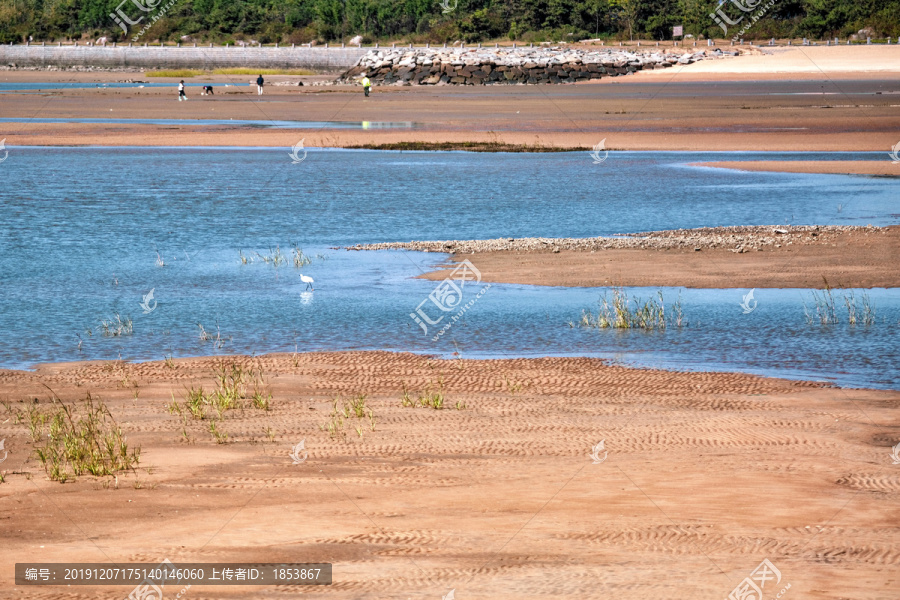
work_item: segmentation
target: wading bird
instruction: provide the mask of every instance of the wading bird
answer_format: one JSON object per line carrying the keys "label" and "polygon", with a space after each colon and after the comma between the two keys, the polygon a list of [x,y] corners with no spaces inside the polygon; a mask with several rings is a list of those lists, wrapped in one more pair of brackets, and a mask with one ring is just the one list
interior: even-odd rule
{"label": "wading bird", "polygon": [[305,289],[314,289],[312,285],[314,283],[314,279],[311,277],[300,274],[301,283],[302,282],[307,284],[307,288]]}

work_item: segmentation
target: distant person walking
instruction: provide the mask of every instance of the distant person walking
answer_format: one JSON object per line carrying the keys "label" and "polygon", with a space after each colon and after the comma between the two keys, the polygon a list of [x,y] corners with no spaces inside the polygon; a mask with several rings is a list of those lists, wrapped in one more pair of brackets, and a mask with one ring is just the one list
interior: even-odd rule
{"label": "distant person walking", "polygon": [[179,94],[178,99],[180,101],[184,100],[185,101],[188,99],[185,93],[185,87],[184,82],[185,81],[181,80],[178,87]]}
{"label": "distant person walking", "polygon": [[364,76],[361,82],[362,86],[363,86],[364,90],[365,97],[369,97],[371,83],[368,77]]}
{"label": "distant person walking", "polygon": [[258,95],[262,95],[263,93],[264,80],[262,75],[260,74],[257,79],[256,82],[258,90]]}

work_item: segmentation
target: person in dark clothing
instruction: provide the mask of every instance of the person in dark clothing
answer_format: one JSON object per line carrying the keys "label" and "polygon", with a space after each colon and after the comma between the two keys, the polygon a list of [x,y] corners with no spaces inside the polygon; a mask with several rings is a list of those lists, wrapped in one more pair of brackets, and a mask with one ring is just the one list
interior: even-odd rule
{"label": "person in dark clothing", "polygon": [[256,82],[258,90],[258,95],[262,95],[263,93],[264,80],[262,75],[260,74],[257,79]]}

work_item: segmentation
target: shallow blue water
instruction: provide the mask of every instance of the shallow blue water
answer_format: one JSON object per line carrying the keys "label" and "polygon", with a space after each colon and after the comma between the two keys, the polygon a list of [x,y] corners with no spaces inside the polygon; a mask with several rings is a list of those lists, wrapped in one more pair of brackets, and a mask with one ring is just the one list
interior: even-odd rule
{"label": "shallow blue water", "polygon": [[31,118],[7,117],[0,119],[0,123],[81,123],[175,125],[194,126],[237,126],[260,127],[278,129],[357,129],[361,130],[380,129],[413,129],[419,125],[412,122],[377,122],[302,121],[268,120],[201,119],[125,119],[103,118]]}
{"label": "shallow blue water", "polygon": [[[0,93],[7,92],[65,89],[117,88],[142,88],[163,87],[176,88],[178,83],[166,82],[110,82],[106,83],[88,82],[0,82]],[[199,87],[210,85],[217,88],[232,87],[242,87],[256,85],[249,83],[236,83],[186,82],[184,87]]]}
{"label": "shallow blue water", "polygon": [[[829,379],[848,386],[900,388],[900,347],[897,343],[900,297],[898,289],[869,291],[876,313],[875,326],[850,325],[840,305],[838,325],[807,325],[802,303],[812,304],[810,292],[801,290],[755,290],[755,311],[744,315],[739,303],[747,290],[662,290],[668,304],[680,297],[689,326],[658,332],[571,329],[583,309],[594,309],[602,291],[493,284],[437,342],[432,337],[457,311],[442,312],[427,300],[436,283],[412,278],[441,260],[441,255],[403,252],[350,252],[328,248],[365,242],[534,236],[577,237],[688,227],[744,224],[897,224],[898,181],[894,179],[822,175],[750,173],[690,167],[686,164],[723,158],[716,153],[613,153],[599,166],[585,153],[543,154],[405,153],[309,149],[304,161],[294,165],[287,149],[12,148],[0,167],[0,365],[22,367],[38,362],[106,358],[144,359],[217,353],[378,348],[470,356],[597,355],[627,363],[671,368],[736,370],[809,379]],[[289,258],[294,241],[314,259],[301,269],[255,262],[241,265],[239,251],[251,258],[278,245]],[[117,313],[133,318],[133,335],[104,338],[99,322]],[[431,319],[446,318],[425,334],[410,316],[421,303]],[[200,341],[198,323],[214,336],[217,323],[222,345]],[[305,294],[299,272],[315,277],[315,291]],[[463,305],[485,286],[471,282],[464,289]],[[745,153],[727,158],[776,159],[782,155]],[[834,159],[835,155],[792,155],[805,160]],[[153,288],[154,296],[144,311],[141,299]],[[656,290],[628,290],[645,298]],[[872,158],[871,153],[839,158]],[[155,266],[158,251],[166,266]]]}

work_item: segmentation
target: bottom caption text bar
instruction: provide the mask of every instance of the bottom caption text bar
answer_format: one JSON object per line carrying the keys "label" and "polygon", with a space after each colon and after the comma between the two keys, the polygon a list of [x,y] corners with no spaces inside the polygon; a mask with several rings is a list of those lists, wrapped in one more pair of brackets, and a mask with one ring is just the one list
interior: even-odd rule
{"label": "bottom caption text bar", "polygon": [[179,586],[192,585],[332,585],[332,564],[328,563],[174,563],[166,560],[159,564],[149,563],[15,563],[15,585],[123,585],[146,584]]}

